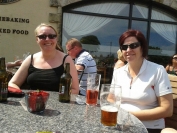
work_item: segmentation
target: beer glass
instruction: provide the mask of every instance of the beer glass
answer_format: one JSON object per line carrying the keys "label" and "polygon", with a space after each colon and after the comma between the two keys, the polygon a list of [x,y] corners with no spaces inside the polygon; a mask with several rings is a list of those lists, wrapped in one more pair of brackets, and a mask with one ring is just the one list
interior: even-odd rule
{"label": "beer glass", "polygon": [[97,105],[99,90],[101,75],[102,74],[88,74],[87,83],[86,99],[86,104],[89,105]]}
{"label": "beer glass", "polygon": [[101,123],[106,126],[116,126],[118,118],[118,112],[121,101],[121,86],[117,85],[109,84],[102,84],[100,95],[100,99],[101,115]]}

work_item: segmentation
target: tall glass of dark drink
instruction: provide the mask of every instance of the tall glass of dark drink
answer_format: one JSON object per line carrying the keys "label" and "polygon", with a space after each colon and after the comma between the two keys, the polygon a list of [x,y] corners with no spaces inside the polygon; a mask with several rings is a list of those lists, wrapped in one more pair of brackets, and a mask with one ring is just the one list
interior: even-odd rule
{"label": "tall glass of dark drink", "polygon": [[118,118],[118,112],[121,101],[121,86],[109,84],[102,84],[100,95],[100,99],[101,113],[101,123],[105,126],[116,126]]}

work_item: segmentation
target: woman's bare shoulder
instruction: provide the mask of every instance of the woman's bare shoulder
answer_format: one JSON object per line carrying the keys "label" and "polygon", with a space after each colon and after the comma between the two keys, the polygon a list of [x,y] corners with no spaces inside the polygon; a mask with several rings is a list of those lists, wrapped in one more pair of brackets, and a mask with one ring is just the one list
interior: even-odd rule
{"label": "woman's bare shoulder", "polygon": [[115,68],[119,68],[125,65],[124,62],[123,62],[119,60],[118,60],[115,65]]}
{"label": "woman's bare shoulder", "polygon": [[[58,51],[58,54],[57,54],[58,58],[60,58],[62,60],[65,56],[67,57],[65,58],[65,64],[67,61],[68,63],[72,61],[73,62],[72,58],[68,55],[60,51]],[[67,55],[67,56],[66,55]]]}
{"label": "woman's bare shoulder", "polygon": [[66,62],[73,62],[74,64],[73,58],[72,60],[71,56],[68,55],[66,58]]}
{"label": "woman's bare shoulder", "polygon": [[[40,51],[41,52],[34,53],[33,56],[35,58],[40,56],[42,52]],[[30,54],[29,56],[31,56]]]}

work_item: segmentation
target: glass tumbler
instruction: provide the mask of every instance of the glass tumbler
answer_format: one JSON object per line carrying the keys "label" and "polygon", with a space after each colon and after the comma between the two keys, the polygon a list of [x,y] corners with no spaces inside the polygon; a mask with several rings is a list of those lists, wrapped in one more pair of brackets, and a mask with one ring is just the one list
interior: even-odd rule
{"label": "glass tumbler", "polygon": [[105,126],[116,126],[117,123],[118,113],[121,101],[121,86],[117,85],[109,84],[102,84],[100,95],[100,99],[101,115],[101,123]]}

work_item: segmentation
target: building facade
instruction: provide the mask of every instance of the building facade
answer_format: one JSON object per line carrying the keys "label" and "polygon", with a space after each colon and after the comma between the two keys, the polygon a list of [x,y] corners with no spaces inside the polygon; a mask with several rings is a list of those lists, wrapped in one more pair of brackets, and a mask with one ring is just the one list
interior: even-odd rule
{"label": "building facade", "polygon": [[[26,54],[27,52],[34,53],[40,51],[40,50],[36,42],[36,40],[34,32],[35,29],[39,24],[44,22],[49,23],[49,18],[50,14],[57,14],[58,10],[57,8],[53,7],[50,6],[50,1],[48,0],[37,0],[39,1],[33,0],[0,0],[0,56],[4,56],[6,58],[6,62],[14,61],[17,55],[19,58],[23,58],[23,54]],[[51,23],[53,26],[57,28],[57,23]]]}
{"label": "building facade", "polygon": [[8,61],[12,61],[17,54],[22,59],[22,55],[27,52],[34,53],[40,50],[36,43],[36,39],[34,35],[34,30],[36,26],[43,22],[51,24],[58,29],[59,38],[58,39],[59,45],[60,43],[65,51],[65,42],[72,37],[79,39],[82,43],[84,48],[88,50],[93,55],[100,66],[107,66],[112,67],[115,58],[117,58],[116,52],[119,48],[118,41],[119,36],[127,29],[136,29],[141,30],[148,40],[149,48],[149,60],[164,65],[168,62],[169,55],[170,56],[177,52],[176,41],[177,43],[177,20],[176,16],[177,12],[177,0],[38,0],[36,3],[36,0],[0,0],[0,50],[1,56],[5,56]]}

